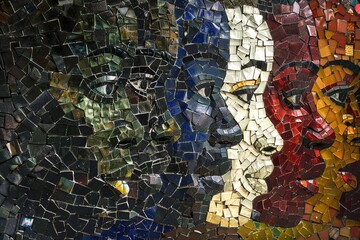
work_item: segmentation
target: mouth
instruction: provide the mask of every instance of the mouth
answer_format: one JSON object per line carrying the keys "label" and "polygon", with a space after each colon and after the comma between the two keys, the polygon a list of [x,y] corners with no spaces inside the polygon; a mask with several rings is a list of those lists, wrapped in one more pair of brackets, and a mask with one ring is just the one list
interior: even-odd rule
{"label": "mouth", "polygon": [[306,180],[298,179],[297,181],[296,179],[296,183],[309,191],[314,194],[318,192],[319,189],[316,180],[312,179]]}
{"label": "mouth", "polygon": [[240,179],[242,184],[245,189],[252,193],[256,195],[263,194],[269,191],[268,190],[267,184],[265,180],[261,178],[256,178],[250,174],[245,174],[245,176]]}

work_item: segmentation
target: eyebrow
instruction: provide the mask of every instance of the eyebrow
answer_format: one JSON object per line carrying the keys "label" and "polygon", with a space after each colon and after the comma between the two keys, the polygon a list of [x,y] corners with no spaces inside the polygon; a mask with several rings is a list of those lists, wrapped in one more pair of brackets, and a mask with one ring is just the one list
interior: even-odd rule
{"label": "eyebrow", "polygon": [[192,61],[196,59],[210,59],[215,61],[219,66],[219,67],[226,68],[227,64],[227,61],[221,56],[217,54],[209,53],[199,53],[191,55],[190,55],[183,57],[182,61],[186,64],[187,63]]}
{"label": "eyebrow", "polygon": [[267,71],[267,67],[268,63],[265,61],[261,61],[253,59],[251,59],[248,63],[242,66],[242,68],[246,68],[254,66],[263,71]]}
{"label": "eyebrow", "polygon": [[110,53],[120,57],[122,58],[131,57],[130,53],[128,52],[124,49],[117,47],[104,47],[95,50],[88,54],[87,57],[90,57],[106,53]]}
{"label": "eyebrow", "polygon": [[352,62],[345,60],[334,60],[329,62],[324,65],[324,68],[330,66],[339,65],[343,67],[347,68],[355,73],[359,73],[360,71],[360,66],[357,65]]}
{"label": "eyebrow", "polygon": [[311,62],[305,61],[302,61],[298,62],[292,62],[283,66],[272,75],[275,76],[277,75],[286,69],[290,67],[298,66],[299,67],[305,68],[311,71],[312,73],[317,74],[319,70],[319,66],[318,66]]}
{"label": "eyebrow", "polygon": [[[166,51],[156,49],[140,48],[136,48],[135,50],[135,54],[138,55],[153,56],[159,58],[161,58],[166,61],[170,63],[175,63],[176,58]],[[88,54],[87,56],[90,57],[98,55],[105,53],[110,53],[120,57],[124,59],[125,58],[129,58],[134,57],[134,56],[124,49],[119,47],[102,47],[104,48],[97,49]]]}

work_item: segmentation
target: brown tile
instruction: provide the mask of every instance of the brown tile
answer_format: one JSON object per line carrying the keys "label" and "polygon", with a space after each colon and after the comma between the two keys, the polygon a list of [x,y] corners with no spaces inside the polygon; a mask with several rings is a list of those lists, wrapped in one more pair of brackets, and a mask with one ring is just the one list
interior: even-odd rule
{"label": "brown tile", "polygon": [[336,31],[332,37],[332,39],[336,40],[338,42],[338,46],[345,47],[346,43],[346,38],[345,34],[337,32]]}
{"label": "brown tile", "polygon": [[329,22],[328,25],[328,30],[335,32],[337,31],[337,24],[336,20],[333,20]]}
{"label": "brown tile", "polygon": [[325,30],[323,29],[317,28],[318,35],[319,39],[325,39]]}
{"label": "brown tile", "polygon": [[317,29],[325,29],[327,26],[326,21],[324,17],[317,17],[316,19],[315,17],[315,22]]}
{"label": "brown tile", "polygon": [[346,21],[341,19],[337,19],[337,31],[339,32],[346,33],[347,27],[347,23]]}
{"label": "brown tile", "polygon": [[337,6],[337,10],[339,14],[340,13],[343,17],[346,13],[346,8],[341,4]]}
{"label": "brown tile", "polygon": [[355,39],[360,40],[360,29],[356,29],[355,32]]}

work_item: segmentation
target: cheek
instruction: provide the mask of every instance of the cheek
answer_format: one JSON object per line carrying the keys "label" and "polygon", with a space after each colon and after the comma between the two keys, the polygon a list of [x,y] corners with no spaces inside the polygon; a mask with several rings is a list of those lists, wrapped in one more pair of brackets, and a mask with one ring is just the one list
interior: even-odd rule
{"label": "cheek", "polygon": [[[284,109],[282,108],[278,94],[270,95],[271,93],[267,91],[264,94],[264,104],[267,117],[269,117],[271,121],[275,126],[277,128],[277,126],[281,121],[284,117],[286,113]],[[276,130],[280,131],[279,130],[279,129]]]}

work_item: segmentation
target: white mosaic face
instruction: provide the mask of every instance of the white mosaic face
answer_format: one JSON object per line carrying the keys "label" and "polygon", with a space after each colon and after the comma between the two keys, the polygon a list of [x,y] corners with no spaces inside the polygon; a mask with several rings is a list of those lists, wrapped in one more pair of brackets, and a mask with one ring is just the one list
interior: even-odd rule
{"label": "white mosaic face", "polygon": [[239,144],[228,149],[228,156],[232,161],[232,169],[222,176],[225,183],[224,192],[216,195],[211,199],[207,221],[226,227],[237,227],[243,225],[250,219],[252,210],[252,200],[257,196],[267,192],[267,185],[264,179],[272,173],[273,167],[271,155],[282,149],[283,141],[271,121],[266,115],[262,96],[272,67],[274,49],[269,29],[258,9],[250,6],[243,6],[243,9],[239,8],[226,10],[230,28],[230,58],[224,83],[222,93],[228,108],[240,126],[244,134],[243,139]]}

